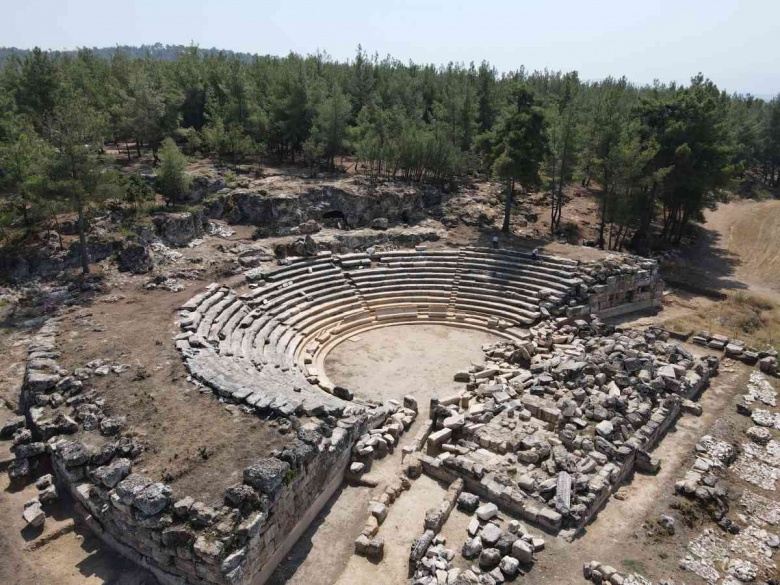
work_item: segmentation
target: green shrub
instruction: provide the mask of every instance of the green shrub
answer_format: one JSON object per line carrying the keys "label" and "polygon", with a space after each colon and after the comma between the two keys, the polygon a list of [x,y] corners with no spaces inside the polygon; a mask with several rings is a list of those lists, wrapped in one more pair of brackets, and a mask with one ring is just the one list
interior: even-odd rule
{"label": "green shrub", "polygon": [[187,160],[173,140],[167,137],[163,142],[160,154],[161,163],[158,172],[157,181],[160,192],[168,203],[174,202],[183,197],[189,188],[191,182],[191,178],[186,172]]}

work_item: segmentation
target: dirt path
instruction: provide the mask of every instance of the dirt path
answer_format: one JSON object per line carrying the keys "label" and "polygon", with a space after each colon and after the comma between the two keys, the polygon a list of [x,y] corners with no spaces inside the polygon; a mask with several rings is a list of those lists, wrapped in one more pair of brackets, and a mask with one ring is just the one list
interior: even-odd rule
{"label": "dirt path", "polygon": [[717,210],[705,212],[704,237],[684,256],[699,273],[717,287],[722,289],[749,288],[756,292],[780,294],[780,200],[772,200],[763,202],[743,201],[719,205]]}

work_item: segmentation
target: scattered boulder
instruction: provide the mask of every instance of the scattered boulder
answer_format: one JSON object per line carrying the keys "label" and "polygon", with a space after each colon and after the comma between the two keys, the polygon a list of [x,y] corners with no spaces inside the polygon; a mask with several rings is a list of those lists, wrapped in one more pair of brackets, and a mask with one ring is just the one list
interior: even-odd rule
{"label": "scattered boulder", "polygon": [[476,513],[480,520],[487,521],[494,517],[498,514],[498,509],[496,505],[492,503],[487,503],[477,508]]}
{"label": "scattered boulder", "polygon": [[45,514],[38,500],[33,503],[25,508],[22,515],[27,525],[33,528],[39,528],[43,526],[45,522]]}
{"label": "scattered boulder", "polygon": [[504,556],[501,560],[499,567],[502,573],[506,579],[511,580],[515,579],[519,572],[519,562],[516,558],[509,556]]}
{"label": "scattered boulder", "polygon": [[122,272],[131,272],[135,274],[144,274],[153,270],[155,266],[154,260],[150,249],[146,244],[139,239],[128,239],[124,243],[117,256],[118,269]]}
{"label": "scattered boulder", "polygon": [[478,535],[466,541],[462,549],[462,554],[466,559],[470,559],[474,558],[482,552],[483,546],[482,540]]}
{"label": "scattered boulder", "polygon": [[479,565],[482,570],[489,571],[498,566],[502,558],[499,550],[494,548],[484,548],[480,554],[479,559]]}
{"label": "scattered boulder", "polygon": [[470,514],[475,512],[479,504],[479,497],[473,494],[466,492],[462,492],[457,500],[457,508],[462,511]]}

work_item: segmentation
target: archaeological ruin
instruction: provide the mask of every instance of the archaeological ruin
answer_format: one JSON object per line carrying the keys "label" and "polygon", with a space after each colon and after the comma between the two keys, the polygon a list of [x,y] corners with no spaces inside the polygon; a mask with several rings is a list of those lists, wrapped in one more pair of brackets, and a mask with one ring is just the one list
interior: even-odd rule
{"label": "archaeological ruin", "polygon": [[[27,345],[18,409],[3,420],[0,435],[13,444],[6,465],[11,486],[33,478],[37,496],[23,503],[24,529],[44,534],[57,502],[65,502],[88,532],[162,583],[174,585],[257,585],[315,581],[306,559],[316,565],[331,555],[341,563],[322,583],[364,583],[387,570],[383,583],[423,585],[491,585],[560,575],[556,558],[578,558],[577,578],[616,585],[645,582],[641,567],[581,550],[583,541],[599,539],[625,514],[626,493],[636,489],[643,501],[672,501],[679,518],[665,512],[642,523],[643,537],[655,544],[682,530],[688,540],[675,566],[708,582],[733,585],[734,575],[769,576],[777,542],[772,527],[780,521],[776,502],[746,488],[739,502],[745,513],[735,516],[726,487],[738,482],[772,493],[779,478],[776,399],[777,354],[728,335],[702,330],[686,333],[652,319],[637,324],[637,317],[662,311],[666,292],[658,259],[596,251],[555,253],[528,247],[456,242],[430,221],[411,226],[397,223],[441,200],[419,194],[366,203],[325,188],[306,191],[303,198],[254,196],[239,189],[212,199],[206,212],[161,213],[120,246],[104,245],[114,292],[94,304],[45,318]],[[686,419],[706,418],[705,401],[751,418],[744,445],[724,441],[712,422],[707,434],[687,428]],[[730,545],[716,533],[687,534],[705,514],[740,539],[735,559],[716,560]],[[131,287],[169,301],[159,313],[133,296],[116,336],[107,336]],[[418,378],[414,370],[451,352],[465,358],[443,375]],[[14,272],[64,270],[66,257],[41,263],[35,258],[14,260]],[[466,332],[456,349],[441,332],[417,345],[418,331]],[[721,393],[742,384],[748,388],[733,408]],[[253,224],[252,240],[236,233],[243,221]],[[355,374],[349,354],[375,375]],[[679,435],[688,433],[692,448],[678,448]],[[395,353],[392,346],[413,348],[417,355]],[[208,249],[222,260],[209,269]],[[680,474],[665,459],[686,463]],[[750,371],[749,383],[734,373]]]}
{"label": "archaeological ruin", "polygon": [[[499,511],[546,533],[574,539],[634,469],[649,470],[658,465],[650,451],[718,371],[717,357],[695,358],[661,330],[616,330],[598,317],[658,305],[663,287],[654,262],[627,257],[580,263],[548,255],[477,248],[437,251],[421,246],[411,250],[334,255],[328,252],[289,261],[270,272],[250,271],[244,281],[229,287],[214,283],[180,307],[175,343],[194,382],[212,390],[215,399],[240,406],[245,414],[286,420],[295,436],[288,445],[242,470],[242,481],[226,489],[222,507],[211,507],[135,471],[133,461],[140,447],[122,434],[123,418],[100,417],[101,399],[79,391],[89,371],[66,372],[58,364],[57,321],[49,322],[30,346],[23,392],[24,411],[32,430],[40,442],[25,445],[29,456],[50,448],[57,482],[72,492],[91,528],[112,547],[148,569],[164,583],[263,583],[345,478],[356,482],[374,459],[394,449],[418,416],[425,422],[402,448],[405,477],[397,489],[402,491],[422,473],[455,487],[441,509],[426,515],[424,533],[413,546],[409,575],[421,583],[437,575],[425,554],[453,505],[472,509],[485,522]],[[423,323],[490,331],[502,340],[482,348],[487,362],[452,374],[462,388],[457,394],[432,398],[429,404],[418,404],[413,396],[379,403],[361,400],[359,390],[332,384],[324,368],[325,355],[344,340],[374,328],[406,326]],[[486,552],[498,546],[495,567],[512,577],[544,546],[540,538],[523,539],[523,531],[500,533],[494,541],[483,529],[464,550],[483,561]],[[367,556],[381,555],[382,539],[375,536],[393,498],[373,505],[370,516],[376,519],[356,542],[356,551]],[[92,430],[77,441],[67,435]]]}

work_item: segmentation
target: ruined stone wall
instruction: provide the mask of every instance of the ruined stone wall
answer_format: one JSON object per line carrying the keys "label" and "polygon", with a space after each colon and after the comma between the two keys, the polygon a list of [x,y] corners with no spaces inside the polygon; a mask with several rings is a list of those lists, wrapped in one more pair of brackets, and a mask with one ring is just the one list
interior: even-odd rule
{"label": "ruined stone wall", "polygon": [[341,483],[356,440],[386,419],[395,407],[390,404],[370,410],[365,416],[324,422],[313,418],[299,426],[290,444],[251,464],[243,473],[243,481],[226,489],[223,506],[211,507],[184,494],[175,494],[172,486],[134,472],[135,460],[142,455],[142,446],[123,432],[122,425],[100,415],[101,399],[82,388],[82,384],[57,364],[56,323],[50,320],[30,346],[21,402],[39,445],[50,455],[59,487],[70,491],[77,503],[77,509],[94,532],[119,553],[152,571],[163,584],[262,584]]}
{"label": "ruined stone wall", "polygon": [[579,268],[579,275],[584,284],[581,291],[582,306],[570,316],[596,314],[603,318],[612,317],[636,311],[661,307],[664,283],[660,277],[657,261],[633,256],[610,256],[604,259],[581,264]]}
{"label": "ruined stone wall", "polygon": [[350,460],[350,446],[325,456],[318,457],[306,473],[296,477],[287,488],[274,508],[278,520],[257,538],[250,542],[247,551],[247,561],[244,571],[251,578],[245,579],[245,583],[262,584],[268,579],[276,567],[290,551],[294,544],[341,485],[345,472]]}

